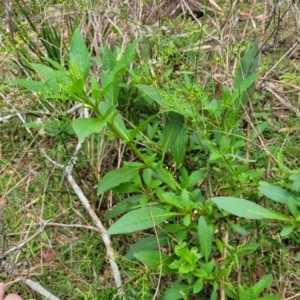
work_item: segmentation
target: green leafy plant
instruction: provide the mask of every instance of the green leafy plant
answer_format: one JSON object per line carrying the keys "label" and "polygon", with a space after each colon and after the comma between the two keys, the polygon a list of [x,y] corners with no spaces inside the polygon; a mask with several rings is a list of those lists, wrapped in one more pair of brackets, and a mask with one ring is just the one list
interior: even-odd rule
{"label": "green leafy plant", "polygon": [[[268,288],[273,278],[266,276],[251,287],[231,282],[235,267],[239,266],[239,258],[255,252],[259,245],[255,243],[249,243],[239,247],[232,245],[217,233],[223,230],[233,235],[247,235],[247,230],[237,223],[237,217],[252,220],[275,220],[291,222],[292,226],[283,230],[285,235],[291,233],[298,224],[297,205],[293,196],[285,192],[276,193],[276,199],[287,204],[294,219],[266,208],[242,197],[249,187],[256,185],[263,170],[250,170],[250,163],[256,160],[244,157],[247,136],[242,127],[242,109],[253,95],[255,80],[257,76],[257,44],[252,45],[242,59],[236,78],[233,92],[224,88],[221,100],[211,99],[202,86],[194,83],[188,75],[183,76],[183,87],[171,80],[162,87],[137,83],[136,77],[143,77],[143,70],[128,70],[134,60],[137,41],[129,44],[123,54],[117,58],[112,51],[105,47],[101,51],[101,82],[91,74],[91,60],[89,52],[80,31],[76,28],[72,37],[67,68],[50,58],[43,58],[50,66],[43,64],[31,64],[40,80],[17,79],[9,81],[35,93],[42,98],[79,103],[91,111],[92,116],[75,120],[69,123],[81,144],[94,135],[102,135],[109,139],[119,139],[126,146],[126,150],[134,159],[124,163],[120,168],[107,172],[97,184],[97,197],[111,190],[121,198],[106,216],[106,221],[118,217],[108,230],[110,235],[125,234],[145,230],[148,236],[135,243],[125,256],[129,259],[142,263],[154,273],[163,276],[173,275],[174,283],[159,291],[163,299],[187,299],[204,291],[209,299],[218,299],[218,293],[223,291],[233,299],[280,299],[272,296],[259,298],[262,291]],[[145,108],[151,113],[140,118],[136,115],[124,117],[119,103],[124,83],[125,75],[132,79],[131,85],[139,97],[140,114]],[[220,178],[205,193],[200,186],[204,182],[209,182],[213,178]],[[261,186],[260,191],[270,197],[275,198],[273,189]],[[167,253],[161,252],[160,247],[168,245]],[[294,181],[293,187],[297,190],[298,176]],[[213,196],[220,193],[224,196]]]}

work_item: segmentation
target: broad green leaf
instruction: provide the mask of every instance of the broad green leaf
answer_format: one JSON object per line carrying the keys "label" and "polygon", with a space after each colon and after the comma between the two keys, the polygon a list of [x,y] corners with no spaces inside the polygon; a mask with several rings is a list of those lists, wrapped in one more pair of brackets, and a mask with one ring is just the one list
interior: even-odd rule
{"label": "broad green leaf", "polygon": [[111,171],[104,176],[100,181],[98,184],[97,195],[98,196],[104,192],[113,188],[125,182],[129,182],[133,177],[137,176],[140,168],[136,168],[126,167],[124,168]]}
{"label": "broad green leaf", "polygon": [[193,275],[196,277],[201,278],[206,277],[208,276],[208,272],[202,268],[203,269],[197,269],[193,271]]}
{"label": "broad green leaf", "polygon": [[99,100],[101,99],[103,95],[102,96],[102,91],[99,87],[99,85],[96,77],[94,76],[92,76],[91,79],[91,94],[92,98],[96,99],[94,100]]}
{"label": "broad green leaf", "polygon": [[286,204],[288,199],[291,198],[295,200],[297,203],[297,198],[291,193],[278,187],[272,186],[261,186],[258,188],[260,192],[270,199],[277,202],[281,203]]}
{"label": "broad green leaf", "polygon": [[171,146],[171,152],[175,161],[176,165],[177,169],[178,168],[182,166],[185,154],[185,130],[184,126],[181,126],[181,128],[175,140]]}
{"label": "broad green leaf", "polygon": [[153,88],[146,85],[139,84],[135,86],[148,96],[148,97],[156,102],[161,106],[167,110],[168,107],[170,111],[171,110],[167,101],[162,97],[160,96],[163,94],[163,90],[162,90],[158,88]]}
{"label": "broad green leaf", "polygon": [[99,120],[98,118],[80,118],[76,120],[71,124],[71,125],[75,132],[78,138],[79,142],[83,142],[86,137],[92,134],[96,133],[100,133],[106,124],[106,121]]}
{"label": "broad green leaf", "polygon": [[211,261],[203,265],[202,264],[202,268],[209,274],[212,273],[215,267],[216,262],[215,261],[213,258]]}
{"label": "broad green leaf", "polygon": [[219,269],[219,270],[216,275],[217,278],[227,277],[231,272],[232,271],[231,268],[222,268],[224,269]]}
{"label": "broad green leaf", "polygon": [[175,233],[179,232],[186,229],[185,228],[183,225],[177,224],[170,224],[165,226],[164,227],[164,231],[166,232]]}
{"label": "broad green leaf", "polygon": [[196,294],[200,292],[202,290],[204,286],[203,280],[204,279],[201,278],[197,279],[193,286],[193,293]]}
{"label": "broad green leaf", "polygon": [[254,292],[256,297],[265,289],[270,287],[273,281],[273,277],[272,274],[266,274],[260,278],[259,282],[255,284],[252,288]]}
{"label": "broad green leaf", "polygon": [[56,71],[49,67],[45,65],[37,64],[32,63],[31,65],[36,72],[37,73],[42,77],[42,82],[52,89],[53,89],[57,94],[59,90],[59,86],[57,82],[55,77],[55,73]]}
{"label": "broad green leaf", "polygon": [[76,95],[81,96],[81,95],[84,90],[84,80],[81,78],[79,78],[74,81],[72,85],[70,85],[68,91],[69,89],[69,92]]}
{"label": "broad green leaf", "polygon": [[248,200],[238,198],[230,197],[216,197],[212,198],[212,200],[218,207],[234,215],[241,217],[252,219],[261,219],[266,218],[268,217],[269,211],[261,206],[258,205]]}
{"label": "broad green leaf", "polygon": [[134,60],[135,54],[135,47],[138,41],[136,40],[135,40],[126,47],[125,51],[119,60],[117,60],[116,66],[115,68],[117,71],[128,67],[132,62]]}
{"label": "broad green leaf", "polygon": [[152,177],[153,171],[149,168],[145,168],[143,171],[142,175],[143,179],[144,182],[147,187],[149,187],[152,181]]}
{"label": "broad green leaf", "polygon": [[172,206],[172,207],[176,207],[182,209],[184,209],[184,205],[181,196],[176,195],[176,194],[170,192],[166,192],[162,194],[162,198],[163,202],[168,204]]}
{"label": "broad green leaf", "polygon": [[73,34],[70,47],[70,60],[69,65],[70,67],[73,61],[76,65],[79,73],[77,79],[81,77],[82,77],[85,81],[88,76],[91,68],[90,55],[84,40],[81,34],[79,29],[76,29]]}
{"label": "broad green leaf", "polygon": [[146,165],[144,163],[137,161],[128,162],[124,161],[124,166],[127,167],[138,167],[142,168]]}
{"label": "broad green leaf", "polygon": [[130,249],[125,256],[125,257],[129,259],[133,259],[134,258],[134,254],[141,251],[149,250],[153,250],[163,246],[167,245],[169,239],[167,235],[163,233],[162,233],[157,236],[149,236],[140,240],[140,241],[132,245]]}
{"label": "broad green leaf", "polygon": [[193,287],[190,285],[182,285],[175,283],[172,288],[168,289],[164,294],[160,300],[176,300],[181,299],[183,298],[182,294],[187,295],[192,291]]}
{"label": "broad green leaf", "polygon": [[289,236],[295,229],[295,227],[293,226],[287,226],[289,227],[285,227],[281,230],[280,235],[283,237]]}
{"label": "broad green leaf", "polygon": [[205,173],[202,171],[198,170],[193,172],[189,175],[187,185],[187,187],[185,188],[189,189],[195,186],[197,183],[205,178]]}
{"label": "broad green leaf", "polygon": [[118,203],[106,214],[105,219],[106,220],[112,219],[113,218],[117,216],[125,213],[129,210],[135,207],[137,208],[138,204],[145,198],[147,199],[148,198],[144,195],[134,195]]}
{"label": "broad green leaf", "polygon": [[188,227],[191,223],[192,219],[191,221],[191,216],[192,215],[188,214],[184,216],[183,219],[183,223],[185,227]]}
{"label": "broad green leaf", "polygon": [[298,174],[293,174],[288,178],[293,181],[291,188],[294,191],[299,192],[300,190],[300,175]]}
{"label": "broad green leaf", "polygon": [[151,190],[152,189],[154,189],[160,186],[162,183],[160,180],[156,179],[157,180],[152,180],[149,186],[147,187]]}
{"label": "broad green leaf", "polygon": [[249,289],[245,290],[242,294],[240,291],[240,296],[239,300],[255,300],[255,298],[254,291],[252,289]]}
{"label": "broad green leaf", "polygon": [[181,181],[183,181],[183,182],[188,179],[189,175],[188,170],[184,167],[182,167],[179,169],[180,173],[181,177],[182,177]]}
{"label": "broad green leaf", "polygon": [[112,71],[116,65],[116,59],[114,54],[110,49],[105,46],[104,47],[100,49],[100,50],[102,54],[102,66],[103,70],[108,70]]}
{"label": "broad green leaf", "polygon": [[[214,288],[212,292],[211,291],[210,300],[218,300],[218,295],[217,288]],[[214,285],[219,283],[216,282],[218,281],[214,281],[213,285],[214,283]]]}
{"label": "broad green leaf", "polygon": [[277,212],[271,211],[270,210],[267,216],[268,219],[272,219],[280,221],[289,222],[291,221],[289,217],[283,214]]}
{"label": "broad green leaf", "polygon": [[98,80],[96,76],[91,76],[90,83],[91,85],[91,89],[94,89],[99,88]]}
{"label": "broad green leaf", "polygon": [[21,86],[26,88],[29,92],[30,91],[40,94],[44,97],[47,97],[47,94],[45,84],[39,81],[35,81],[23,79],[15,79],[13,80],[9,80],[8,82],[13,84],[17,84]]}
{"label": "broad green leaf", "polygon": [[229,289],[229,288],[225,286],[224,289],[227,296],[231,298],[230,299],[238,300],[238,297],[234,291]]}
{"label": "broad green leaf", "polygon": [[92,89],[91,93],[92,97],[93,98],[97,100],[100,100],[102,96],[101,90],[97,88],[98,89]]}
{"label": "broad green leaf", "polygon": [[178,185],[172,174],[166,169],[158,165],[157,166],[155,169],[155,173],[156,172],[160,180],[164,182],[164,183],[168,185],[168,187],[175,191],[177,190],[178,186]]}
{"label": "broad green leaf", "polygon": [[[239,102],[240,100],[242,105],[245,105],[248,99],[248,97],[252,95],[254,91],[254,82],[257,76],[259,55],[258,42],[259,41],[255,41],[247,50],[241,60],[240,67],[238,68],[236,76],[234,82],[234,90],[235,88],[234,95],[237,91],[240,94]],[[236,106],[240,104],[236,102]]]}
{"label": "broad green leaf", "polygon": [[257,73],[253,73],[247,77],[242,81],[239,83],[238,88],[234,91],[233,95],[233,99],[237,105],[243,104],[247,104],[246,103],[248,99],[251,94],[248,94],[247,92],[251,86],[254,86],[254,83],[258,76],[258,74]]}
{"label": "broad green leaf", "polygon": [[121,183],[121,184],[117,186],[112,188],[111,190],[117,193],[126,194],[132,193],[136,193],[140,191],[140,188],[135,185],[133,180],[140,176],[135,176],[132,180],[132,182]]}
{"label": "broad green leaf", "polygon": [[[67,71],[60,71],[58,70],[54,72],[54,75],[56,80],[59,85],[60,89],[60,93],[65,93],[68,89],[68,87],[72,85],[74,79],[71,79],[69,75],[65,72]],[[69,94],[68,92],[67,94]]]}
{"label": "broad green leaf", "polygon": [[108,233],[111,234],[130,233],[136,231],[152,228],[156,225],[161,223],[176,214],[158,207],[145,207],[127,213],[118,220],[109,228]]}
{"label": "broad green leaf", "polygon": [[104,118],[109,120],[111,117],[111,119],[114,118],[117,113],[115,106],[116,105],[111,105],[105,101],[100,101],[98,104],[98,108],[102,116],[104,116]]}
{"label": "broad green leaf", "polygon": [[[104,71],[103,69],[102,76],[103,94],[104,94],[106,101],[112,104],[116,104],[118,99],[120,84],[119,79],[119,75],[126,70],[126,69],[133,60],[135,55],[135,51],[134,48],[137,42],[135,41],[128,45],[124,53],[119,60],[115,60],[112,56],[114,55],[105,48],[103,50],[108,57],[104,59],[103,63],[105,64]],[[113,69],[110,68],[114,65]]]}
{"label": "broad green leaf", "polygon": [[295,217],[299,216],[299,213],[297,209],[297,205],[294,199],[292,198],[288,198],[287,201],[287,205],[289,210],[291,214]]}
{"label": "broad green leaf", "polygon": [[120,87],[120,80],[118,76],[113,77],[113,80],[111,72],[103,71],[102,74],[102,84],[105,88],[105,90],[104,97],[106,101],[112,105],[116,105],[118,99]]}
{"label": "broad green leaf", "polygon": [[159,272],[160,269],[160,265],[162,268],[163,263],[167,261],[169,258],[169,256],[168,255],[164,253],[152,250],[144,250],[146,251],[141,251],[134,254],[134,257],[146,265],[148,268],[153,269],[158,272]]}
{"label": "broad green leaf", "polygon": [[198,234],[201,250],[202,253],[205,259],[206,263],[208,263],[210,255],[211,255],[212,243],[212,236],[210,232],[209,228],[205,219],[203,216],[200,216],[199,220],[198,221]]}
{"label": "broad green leaf", "polygon": [[117,112],[116,112],[111,120],[111,121],[113,124],[114,128],[117,132],[118,136],[124,141],[129,141],[130,139],[129,131],[127,129],[123,120],[122,116]]}
{"label": "broad green leaf", "polygon": [[300,175],[298,174],[292,174],[289,178],[290,180],[300,182]]}
{"label": "broad green leaf", "polygon": [[241,225],[233,223],[230,223],[230,225],[233,229],[234,230],[238,233],[244,236],[246,236],[250,233],[245,229],[241,226]]}
{"label": "broad green leaf", "polygon": [[260,280],[261,281],[263,281],[265,285],[265,289],[266,288],[272,287],[271,286],[273,282],[273,278],[272,274],[267,274],[263,276],[262,276]]}
{"label": "broad green leaf", "polygon": [[177,138],[182,126],[183,120],[183,116],[177,113],[173,112],[169,112],[167,116],[167,119],[166,124],[163,130],[163,154],[166,152],[176,139]]}
{"label": "broad green leaf", "polygon": [[182,189],[181,194],[181,201],[183,205],[185,210],[187,211],[191,211],[193,209],[197,207],[197,203],[196,205],[193,201],[190,200],[190,194],[186,189]]}
{"label": "broad green leaf", "polygon": [[223,155],[219,152],[212,152],[209,157],[209,162],[215,162],[219,161],[223,159]]}
{"label": "broad green leaf", "polygon": [[300,182],[299,181],[295,181],[294,183],[293,181],[291,188],[293,191],[300,192]]}

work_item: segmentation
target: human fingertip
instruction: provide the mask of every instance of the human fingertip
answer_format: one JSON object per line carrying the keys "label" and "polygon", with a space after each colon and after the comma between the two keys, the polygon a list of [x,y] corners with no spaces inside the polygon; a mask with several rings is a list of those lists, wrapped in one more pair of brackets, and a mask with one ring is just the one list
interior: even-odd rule
{"label": "human fingertip", "polygon": [[16,294],[11,294],[7,296],[3,299],[6,300],[23,300],[21,297]]}

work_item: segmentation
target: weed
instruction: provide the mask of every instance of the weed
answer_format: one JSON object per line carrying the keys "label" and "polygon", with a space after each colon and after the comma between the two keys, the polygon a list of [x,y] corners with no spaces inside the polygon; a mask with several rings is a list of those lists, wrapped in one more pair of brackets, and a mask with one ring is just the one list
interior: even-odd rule
{"label": "weed", "polygon": [[[9,171],[13,164],[14,156],[8,157],[9,145],[3,143],[2,150],[7,157],[1,162],[5,171],[1,185],[10,201],[5,212],[11,229],[19,227],[14,212],[23,205],[22,197],[32,212],[25,212],[28,222],[24,227],[27,234],[36,230],[38,223],[46,227],[39,240],[31,240],[23,251],[24,259],[39,264],[35,253],[41,253],[41,265],[43,282],[47,288],[54,291],[61,281],[60,296],[77,299],[151,299],[273,299],[281,299],[284,292],[274,271],[283,266],[286,271],[289,266],[291,240],[296,242],[299,225],[298,211],[299,175],[295,168],[297,161],[286,163],[284,153],[296,147],[298,141],[291,135],[283,136],[273,128],[271,108],[266,121],[263,100],[275,95],[270,87],[262,95],[257,88],[260,64],[258,43],[241,42],[210,55],[220,64],[210,65],[209,73],[225,65],[228,74],[233,75],[232,85],[225,85],[213,76],[208,77],[200,73],[209,62],[205,61],[198,69],[199,54],[210,57],[197,43],[197,38],[203,40],[207,30],[203,27],[199,32],[195,31],[182,42],[175,36],[166,39],[166,29],[149,36],[143,37],[122,48],[101,47],[99,56],[93,58],[79,30],[75,30],[72,36],[68,60],[49,55],[38,63],[29,60],[27,66],[34,72],[29,79],[15,79],[8,81],[36,94],[39,105],[49,113],[38,120],[34,116],[22,125],[35,139],[43,165],[31,165],[32,177],[17,170],[21,182],[15,183]],[[42,265],[48,258],[57,265],[56,273]],[[99,228],[106,250],[95,232]],[[98,228],[89,228],[90,217]],[[51,230],[46,226],[57,226],[63,230]],[[53,222],[63,216],[64,224]],[[111,237],[113,250],[106,232],[106,226]],[[280,78],[285,82],[291,79],[285,75]],[[30,185],[21,184],[27,177]],[[120,272],[122,276],[122,287],[118,278]],[[108,255],[110,266],[106,261],[105,250]],[[26,195],[37,195],[33,200]],[[44,172],[54,166],[53,172]],[[74,193],[80,198],[81,204],[76,199]],[[65,177],[71,185],[64,184]],[[83,194],[90,200],[86,203]],[[46,184],[38,186],[40,180]],[[81,187],[78,194],[78,181]],[[67,225],[74,226],[70,231]]]}

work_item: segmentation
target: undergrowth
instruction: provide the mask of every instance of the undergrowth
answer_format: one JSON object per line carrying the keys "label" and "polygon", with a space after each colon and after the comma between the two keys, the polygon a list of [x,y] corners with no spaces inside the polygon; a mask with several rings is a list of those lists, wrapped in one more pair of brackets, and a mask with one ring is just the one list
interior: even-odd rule
{"label": "undergrowth", "polygon": [[[6,20],[11,20],[10,28],[2,27],[3,76],[1,110],[0,185],[3,281],[11,284],[10,289],[26,298],[44,299],[29,288],[26,279],[33,279],[61,299],[292,299],[298,296],[297,280],[299,253],[299,182],[298,139],[299,121],[297,75],[298,61],[295,32],[286,37],[280,27],[282,23],[299,24],[298,9],[293,1],[284,1],[276,6],[267,2],[249,6],[224,2],[193,3],[189,8],[180,1],[184,10],[177,15],[155,20],[143,14],[146,6],[134,6],[141,11],[128,12],[119,2],[83,3],[76,10],[65,4],[47,2],[41,7],[39,2],[26,3],[18,0],[15,4],[7,2]],[[289,37],[293,46],[285,46]],[[160,11],[156,6],[153,18]],[[103,33],[99,39],[97,28]]]}

